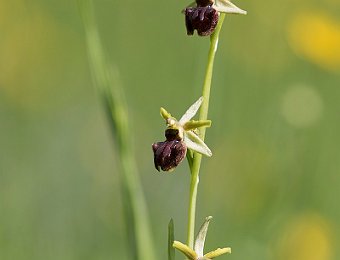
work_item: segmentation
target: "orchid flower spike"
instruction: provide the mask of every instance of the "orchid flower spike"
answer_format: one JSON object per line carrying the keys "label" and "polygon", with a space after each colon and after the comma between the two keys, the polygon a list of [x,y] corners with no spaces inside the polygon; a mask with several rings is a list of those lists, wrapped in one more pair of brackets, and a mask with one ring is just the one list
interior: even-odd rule
{"label": "orchid flower spike", "polygon": [[196,133],[197,129],[201,127],[211,127],[211,120],[198,120],[200,121],[191,120],[195,115],[199,109],[203,101],[203,97],[201,97],[186,111],[179,121],[163,108],[160,109],[161,116],[165,119],[167,126],[165,133],[166,140],[162,142],[153,143],[152,147],[154,154],[154,163],[157,170],[170,171],[174,169],[184,158],[188,147],[191,150],[207,156],[212,156],[212,152],[200,137]]}

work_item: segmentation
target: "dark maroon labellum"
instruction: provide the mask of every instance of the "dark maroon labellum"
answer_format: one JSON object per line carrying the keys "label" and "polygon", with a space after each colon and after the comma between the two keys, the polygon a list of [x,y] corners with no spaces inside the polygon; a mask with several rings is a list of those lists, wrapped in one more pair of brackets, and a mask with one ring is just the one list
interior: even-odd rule
{"label": "dark maroon labellum", "polygon": [[187,35],[192,35],[194,34],[194,30],[197,30],[198,35],[203,36],[208,36],[212,34],[215,29],[218,22],[219,16],[218,11],[214,9],[211,5],[203,6],[202,7],[201,4],[195,7],[189,7],[185,9],[185,21],[186,23]]}
{"label": "dark maroon labellum", "polygon": [[161,168],[164,171],[169,171],[174,169],[183,160],[186,155],[187,148],[184,142],[180,140],[167,140],[163,142],[158,142],[153,144],[152,147],[154,154],[154,163],[155,167],[159,172]]}

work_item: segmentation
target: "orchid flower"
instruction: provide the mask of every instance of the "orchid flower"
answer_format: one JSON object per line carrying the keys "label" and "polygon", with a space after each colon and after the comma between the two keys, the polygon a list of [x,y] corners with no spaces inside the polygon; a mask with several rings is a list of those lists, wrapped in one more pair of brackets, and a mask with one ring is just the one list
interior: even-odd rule
{"label": "orchid flower", "polygon": [[180,119],[179,121],[163,108],[160,109],[161,116],[165,119],[167,126],[165,133],[166,141],[154,143],[152,146],[154,154],[154,163],[157,170],[171,171],[183,160],[186,154],[187,148],[199,153],[211,157],[212,153],[208,146],[204,142],[197,134],[197,129],[201,127],[211,127],[211,120],[198,120],[200,121],[191,120],[195,115],[199,109],[203,101],[203,97],[200,97],[185,113]]}

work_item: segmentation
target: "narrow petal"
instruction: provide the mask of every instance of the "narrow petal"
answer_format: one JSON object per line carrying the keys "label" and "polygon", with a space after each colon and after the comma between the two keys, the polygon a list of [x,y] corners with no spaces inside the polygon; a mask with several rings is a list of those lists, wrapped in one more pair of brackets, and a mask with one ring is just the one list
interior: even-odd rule
{"label": "narrow petal", "polygon": [[247,14],[247,12],[241,9],[229,1],[227,0],[215,0],[215,4],[213,6],[217,11],[225,13],[240,14]]}
{"label": "narrow petal", "polygon": [[173,246],[175,248],[180,251],[190,260],[197,260],[197,254],[191,248],[184,244],[178,241],[174,241]]}
{"label": "narrow petal", "polygon": [[204,255],[204,259],[212,259],[219,256],[227,253],[231,253],[231,248],[229,247],[225,248],[219,248]]}
{"label": "narrow petal", "polygon": [[198,135],[197,135],[191,131],[187,131],[185,132],[184,141],[187,147],[188,148],[192,149],[192,150],[207,156],[210,157],[212,156],[212,152],[211,151],[205,143],[200,139]]}
{"label": "narrow petal", "polygon": [[185,113],[179,121],[180,124],[183,125],[188,121],[196,114],[202,103],[203,99],[203,97],[200,97]]}
{"label": "narrow petal", "polygon": [[207,217],[206,217],[205,221],[202,225],[196,238],[195,242],[194,249],[198,256],[199,257],[203,257],[203,253],[205,240],[207,234],[209,223],[212,218],[211,216]]}
{"label": "narrow petal", "polygon": [[191,120],[187,122],[183,125],[183,127],[185,131],[192,130],[202,127],[210,127],[211,125],[211,120],[201,120],[197,121],[193,120]]}

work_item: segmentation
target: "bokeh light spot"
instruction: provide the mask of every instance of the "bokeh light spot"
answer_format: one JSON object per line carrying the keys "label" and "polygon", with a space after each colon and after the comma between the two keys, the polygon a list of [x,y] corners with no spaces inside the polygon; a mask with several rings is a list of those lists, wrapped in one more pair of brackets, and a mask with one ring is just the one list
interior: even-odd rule
{"label": "bokeh light spot", "polygon": [[296,85],[287,90],[282,99],[281,106],[281,112],[283,116],[290,125],[297,127],[306,127],[310,126],[314,124],[321,118],[323,111],[323,102],[320,96],[313,88],[303,85]]}
{"label": "bokeh light spot", "polygon": [[332,259],[332,237],[330,224],[324,217],[311,213],[293,218],[295,219],[289,222],[281,238],[279,248],[279,259],[300,260],[327,260]]}
{"label": "bokeh light spot", "polygon": [[340,71],[340,21],[339,21],[327,14],[323,14],[318,12],[300,12],[293,17],[287,29],[288,41],[293,50],[300,56],[315,64],[316,64],[325,69],[335,71]]}
{"label": "bokeh light spot", "polygon": [[42,111],[49,106],[56,106],[56,102],[62,102],[60,96],[55,94],[65,86],[64,80],[67,78],[72,62],[68,53],[72,50],[73,42],[73,32],[71,28],[66,27],[51,15],[46,7],[38,3],[26,5],[25,1],[19,0],[15,1],[10,1],[5,5],[0,4],[0,8],[4,7],[7,14],[0,18],[0,29],[2,33],[0,44],[0,92],[5,94],[3,96],[15,105],[30,111]]}

